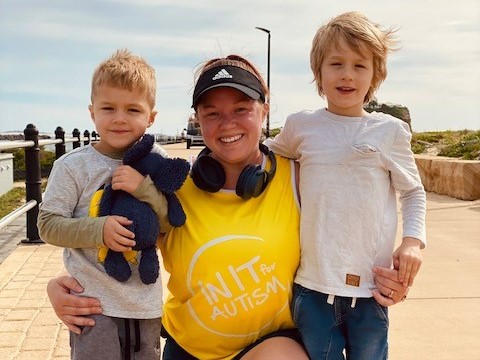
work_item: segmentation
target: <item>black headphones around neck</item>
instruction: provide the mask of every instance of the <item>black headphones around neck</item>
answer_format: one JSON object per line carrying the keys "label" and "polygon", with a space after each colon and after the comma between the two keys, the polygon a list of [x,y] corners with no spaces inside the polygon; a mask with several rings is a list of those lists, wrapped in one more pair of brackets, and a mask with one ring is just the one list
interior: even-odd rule
{"label": "black headphones around neck", "polygon": [[[274,153],[268,149],[268,147],[262,144],[259,144],[260,151],[267,156],[270,161],[270,169],[268,172],[262,169],[261,165],[254,164],[250,164],[245,167],[240,174],[237,183],[236,190],[236,194],[246,201],[252,197],[258,197],[264,190],[268,184],[274,177],[276,170],[276,159]],[[206,146],[199,154],[192,166],[190,174],[196,186],[201,189],[210,192],[217,192],[224,186],[226,179],[225,173],[221,164],[209,155],[212,151]]]}

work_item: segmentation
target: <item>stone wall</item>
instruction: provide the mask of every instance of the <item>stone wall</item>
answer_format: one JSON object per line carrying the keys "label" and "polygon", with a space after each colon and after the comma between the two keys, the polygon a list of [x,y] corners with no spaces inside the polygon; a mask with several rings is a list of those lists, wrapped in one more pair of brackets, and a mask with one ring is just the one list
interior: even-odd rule
{"label": "stone wall", "polygon": [[444,157],[421,155],[415,155],[416,163],[424,186],[426,191],[434,192],[438,194],[445,195],[464,200],[475,200],[480,199],[480,161],[476,160],[461,160]]}

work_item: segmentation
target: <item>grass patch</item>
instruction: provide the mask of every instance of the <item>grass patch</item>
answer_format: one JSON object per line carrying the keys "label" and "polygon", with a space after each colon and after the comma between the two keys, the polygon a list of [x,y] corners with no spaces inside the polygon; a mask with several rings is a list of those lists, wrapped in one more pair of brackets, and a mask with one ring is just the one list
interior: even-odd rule
{"label": "grass patch", "polygon": [[[15,187],[0,197],[0,218],[2,218],[15,210],[25,203],[26,195],[26,191],[24,187]],[[41,186],[42,192],[44,191],[47,183],[46,179],[43,179]]]}
{"label": "grass patch", "polygon": [[12,189],[5,194],[0,197],[0,218],[2,218],[13,211],[19,207],[24,203],[26,194],[26,189],[17,187]]}

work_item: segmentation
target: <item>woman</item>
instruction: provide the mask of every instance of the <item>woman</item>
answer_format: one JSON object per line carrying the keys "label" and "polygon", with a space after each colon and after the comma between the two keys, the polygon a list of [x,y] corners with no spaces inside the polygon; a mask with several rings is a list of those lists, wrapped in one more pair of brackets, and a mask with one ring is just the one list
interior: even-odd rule
{"label": "woman", "polygon": [[[225,58],[209,60],[199,71],[193,96],[193,104],[207,148],[199,156],[192,168],[192,174],[177,194],[187,215],[187,220],[184,226],[170,230],[161,246],[165,268],[171,274],[168,286],[171,293],[165,304],[162,322],[166,339],[163,359],[308,359],[292,320],[289,307],[293,278],[299,262],[299,220],[298,173],[292,161],[276,156],[259,144],[263,121],[268,111],[268,88],[256,68],[244,58],[232,55]],[[62,277],[49,282],[49,295],[56,312],[71,330],[78,330],[77,326],[92,326],[93,320],[81,316],[101,312],[100,304],[94,299],[82,298],[67,294],[68,289],[82,291],[72,278]],[[378,274],[387,276],[379,278],[377,298],[384,305],[396,303],[405,293],[405,288],[394,281],[396,272],[378,268]],[[388,299],[381,294],[389,294],[393,288],[398,299]]]}

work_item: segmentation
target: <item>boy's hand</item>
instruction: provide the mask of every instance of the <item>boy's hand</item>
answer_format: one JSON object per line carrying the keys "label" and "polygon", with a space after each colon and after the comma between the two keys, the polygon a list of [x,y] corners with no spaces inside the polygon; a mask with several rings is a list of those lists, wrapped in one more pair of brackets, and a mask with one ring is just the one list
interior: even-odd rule
{"label": "boy's hand", "polygon": [[132,221],[124,217],[115,215],[107,216],[103,229],[103,239],[104,243],[108,248],[117,252],[123,252],[130,251],[135,244],[134,238],[135,234],[124,227],[132,224]]}
{"label": "boy's hand", "polygon": [[112,177],[112,190],[122,190],[128,193],[132,194],[140,185],[144,181],[145,177],[140,173],[138,171],[127,165],[120,165],[114,170]]}
{"label": "boy's hand", "polygon": [[420,268],[422,261],[422,257],[420,248],[421,244],[420,240],[410,237],[406,237],[402,239],[402,243],[395,251],[393,255],[393,260],[394,264],[398,263],[399,276],[399,281],[403,283],[404,286],[412,286],[415,278]]}

